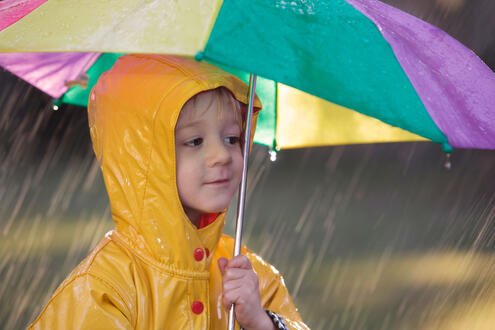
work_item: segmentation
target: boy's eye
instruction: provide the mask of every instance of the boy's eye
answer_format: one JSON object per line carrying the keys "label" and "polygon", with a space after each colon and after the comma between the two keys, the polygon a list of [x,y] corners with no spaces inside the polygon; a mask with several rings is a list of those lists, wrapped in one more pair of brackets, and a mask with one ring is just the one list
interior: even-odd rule
{"label": "boy's eye", "polygon": [[240,142],[240,138],[236,136],[230,136],[225,139],[226,142],[230,144],[236,144]]}
{"label": "boy's eye", "polygon": [[198,146],[202,144],[203,140],[202,138],[197,138],[190,140],[185,143],[188,146],[195,147],[193,146]]}

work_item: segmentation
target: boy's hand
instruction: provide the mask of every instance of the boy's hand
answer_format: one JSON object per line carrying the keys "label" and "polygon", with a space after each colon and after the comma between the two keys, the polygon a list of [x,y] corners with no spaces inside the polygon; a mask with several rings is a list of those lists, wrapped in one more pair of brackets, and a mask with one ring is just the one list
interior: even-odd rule
{"label": "boy's hand", "polygon": [[247,257],[243,255],[239,255],[229,260],[221,257],[218,261],[218,265],[222,275],[223,287],[223,304],[225,309],[229,311],[232,304],[235,305],[234,309],[237,322],[246,330],[263,329],[275,329],[274,324],[266,313],[261,305],[258,276],[254,271]]}

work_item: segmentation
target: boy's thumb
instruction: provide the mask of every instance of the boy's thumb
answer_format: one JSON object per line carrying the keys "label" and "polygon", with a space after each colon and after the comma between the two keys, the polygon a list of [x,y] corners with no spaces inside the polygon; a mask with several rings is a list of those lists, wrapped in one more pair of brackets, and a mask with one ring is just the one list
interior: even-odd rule
{"label": "boy's thumb", "polygon": [[224,275],[226,266],[227,266],[228,261],[227,259],[222,257],[223,258],[219,258],[217,262],[218,262],[218,266],[222,276]]}

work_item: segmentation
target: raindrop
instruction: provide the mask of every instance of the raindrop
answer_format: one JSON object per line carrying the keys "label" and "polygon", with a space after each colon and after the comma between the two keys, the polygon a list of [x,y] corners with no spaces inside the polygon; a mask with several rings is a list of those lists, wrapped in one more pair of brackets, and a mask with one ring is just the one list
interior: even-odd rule
{"label": "raindrop", "polygon": [[275,162],[277,159],[277,152],[274,150],[269,150],[268,152],[270,156],[270,161]]}
{"label": "raindrop", "polygon": [[447,170],[450,170],[452,166],[451,161],[451,153],[446,153],[445,156],[444,168]]}

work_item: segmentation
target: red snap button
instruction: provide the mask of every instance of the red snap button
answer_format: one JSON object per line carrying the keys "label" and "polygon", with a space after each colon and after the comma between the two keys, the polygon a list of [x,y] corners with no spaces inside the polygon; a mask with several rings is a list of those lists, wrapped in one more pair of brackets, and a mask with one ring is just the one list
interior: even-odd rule
{"label": "red snap button", "polygon": [[196,261],[200,261],[202,260],[204,256],[204,252],[203,249],[199,248],[197,248],[194,252],[194,257]]}
{"label": "red snap button", "polygon": [[199,301],[194,301],[191,306],[193,313],[198,314],[202,313],[202,312],[204,308],[203,303]]}
{"label": "red snap button", "polygon": [[206,257],[209,257],[210,253],[209,249],[207,248],[205,249],[206,253]]}

